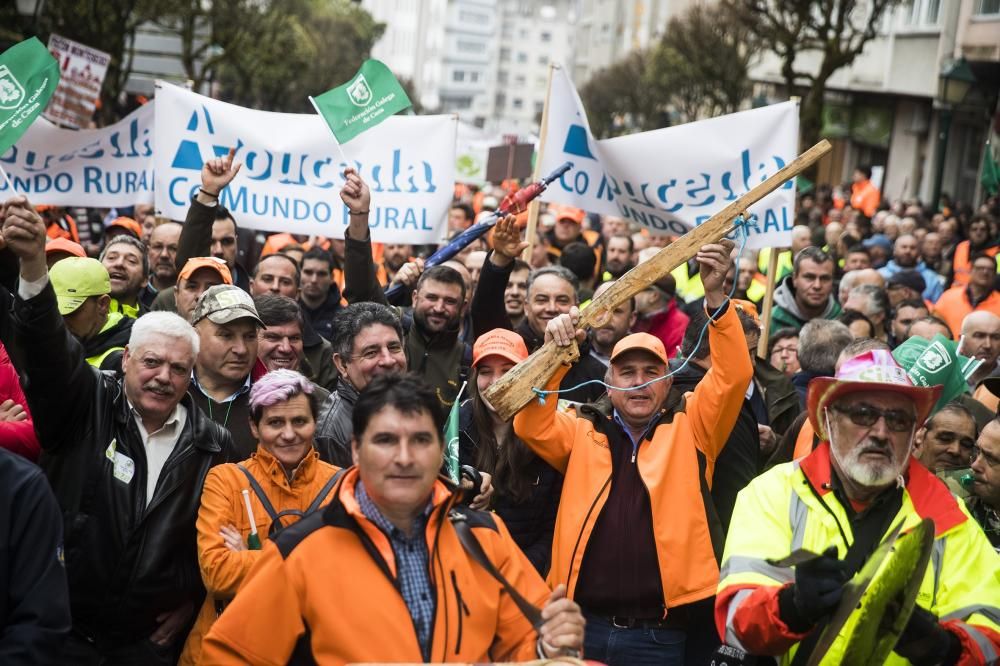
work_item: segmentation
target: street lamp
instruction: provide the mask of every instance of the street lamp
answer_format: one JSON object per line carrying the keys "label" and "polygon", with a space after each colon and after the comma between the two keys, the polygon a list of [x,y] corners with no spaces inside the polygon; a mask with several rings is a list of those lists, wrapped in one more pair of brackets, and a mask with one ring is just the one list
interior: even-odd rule
{"label": "street lamp", "polygon": [[937,157],[937,164],[932,203],[936,212],[939,208],[945,161],[945,151],[947,146],[954,107],[962,104],[976,80],[970,67],[965,58],[961,57],[944,68],[939,77],[936,105],[939,110]]}

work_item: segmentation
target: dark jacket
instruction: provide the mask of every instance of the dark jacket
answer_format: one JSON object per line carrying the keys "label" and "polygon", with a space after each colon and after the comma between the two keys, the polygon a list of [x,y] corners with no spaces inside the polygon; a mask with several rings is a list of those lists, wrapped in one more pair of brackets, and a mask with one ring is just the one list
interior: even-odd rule
{"label": "dark jacket", "polygon": [[[727,533],[738,493],[760,473],[762,468],[758,424],[749,401],[744,399],[739,415],[726,443],[716,460],[711,492],[713,502],[724,531]],[[694,363],[690,363],[674,375],[671,391],[667,401],[668,409],[675,411],[683,408],[683,393],[692,392],[708,372]],[[671,368],[678,367],[681,362],[674,361]]]}
{"label": "dark jacket", "polygon": [[[450,408],[468,372],[468,367],[471,360],[471,349],[458,339],[458,329],[431,334],[423,330],[413,317],[401,316],[402,326],[407,338],[404,342],[408,370],[422,375],[425,381],[435,390],[443,408]],[[370,237],[362,241],[349,238],[345,239],[345,286],[344,293],[349,303],[368,301],[388,305],[384,292],[376,277],[376,268],[372,257]]]}
{"label": "dark jacket", "polygon": [[314,329],[308,321],[303,321],[302,332],[304,362],[300,370],[309,380],[329,391],[333,390],[337,383],[338,375],[336,368],[333,362],[333,351],[331,343]]}
{"label": "dark jacket", "polygon": [[[526,500],[518,502],[504,492],[504,488],[498,483],[493,470],[479,470],[492,474],[495,491],[491,503],[492,510],[499,515],[507,526],[514,540],[542,576],[547,574],[551,558],[552,540],[563,478],[557,471],[528,449],[526,445],[522,444],[530,455],[530,462],[523,472],[526,477],[533,479],[531,493]],[[471,400],[464,400],[460,409],[459,459],[461,464],[475,467],[476,453],[479,443],[474,420]]]}
{"label": "dark jacket", "polygon": [[326,300],[314,309],[309,307],[300,298],[299,303],[304,318],[318,335],[329,341],[332,339],[332,331],[334,315],[342,308],[340,288],[332,281]]}
{"label": "dark jacket", "polygon": [[[200,203],[196,199],[192,199],[186,216],[178,243],[178,248],[175,263],[178,275],[186,262],[193,257],[200,257],[211,256],[211,237],[212,227],[215,221],[215,208]],[[249,291],[250,276],[247,270],[237,263],[230,267],[233,283],[244,290]]]}
{"label": "dark jacket", "polygon": [[211,466],[235,459],[229,433],[207,420],[186,395],[181,401],[187,409],[187,420],[174,450],[162,470],[154,495],[147,504],[145,450],[125,395],[122,382],[87,365],[81,345],[68,333],[58,312],[54,291],[49,283],[40,294],[28,300],[16,298],[14,312],[16,338],[24,353],[26,372],[31,379],[25,389],[43,451],[42,463],[64,515],[65,556],[75,630],[95,640],[99,649],[146,640],[158,626],[157,616],[191,602],[196,609],[203,593],[197,560],[196,521],[203,482]]}
{"label": "dark jacket", "polygon": [[757,385],[761,387],[770,420],[770,426],[774,432],[780,436],[789,428],[801,411],[801,406],[796,388],[788,378],[765,359],[757,358],[755,364],[754,375]]}
{"label": "dark jacket", "polygon": [[[109,313],[108,321],[99,333],[93,337],[82,341],[84,349],[85,358],[90,359],[94,357],[98,357],[109,350],[121,349],[127,346],[130,338],[132,325],[135,320],[120,313]],[[115,371],[120,370],[120,355],[109,354],[102,359],[100,370],[110,370]]]}
{"label": "dark jacket", "polygon": [[483,263],[477,286],[472,298],[470,308],[470,317],[473,329],[473,335],[477,337],[491,330],[498,328],[514,329],[505,308],[504,295],[511,274],[513,270],[514,262],[510,262],[507,266],[501,268],[493,265],[491,261],[492,250]]}
{"label": "dark jacket", "polygon": [[813,372],[802,369],[795,373],[790,380],[795,389],[799,399],[800,409],[805,410],[808,387],[809,384],[814,378],[822,376],[830,376],[834,373],[817,372]]}
{"label": "dark jacket", "polygon": [[321,407],[314,437],[314,444],[322,461],[344,468],[352,465],[351,442],[353,432],[352,419],[354,405],[358,396],[357,390],[347,381],[340,381]]}
{"label": "dark jacket", "polygon": [[0,448],[0,544],[0,590],[4,591],[0,610],[0,662],[6,666],[29,666],[58,663],[63,642],[71,627],[68,586],[62,556],[63,541],[61,515],[58,504],[41,470],[20,456]]}

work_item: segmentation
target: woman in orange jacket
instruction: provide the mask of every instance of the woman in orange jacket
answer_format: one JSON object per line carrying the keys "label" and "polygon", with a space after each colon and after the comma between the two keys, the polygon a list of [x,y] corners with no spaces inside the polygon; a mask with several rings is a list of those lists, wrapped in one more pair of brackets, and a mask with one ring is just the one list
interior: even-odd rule
{"label": "woman in orange jacket", "polygon": [[300,374],[289,370],[278,370],[265,375],[253,385],[250,395],[251,430],[258,441],[258,451],[242,463],[221,465],[211,469],[205,481],[197,523],[199,564],[207,595],[181,657],[180,664],[199,663],[203,638],[261,555],[260,543],[301,515],[328,503],[338,468],[319,460],[313,441],[318,405],[313,393],[313,385]]}

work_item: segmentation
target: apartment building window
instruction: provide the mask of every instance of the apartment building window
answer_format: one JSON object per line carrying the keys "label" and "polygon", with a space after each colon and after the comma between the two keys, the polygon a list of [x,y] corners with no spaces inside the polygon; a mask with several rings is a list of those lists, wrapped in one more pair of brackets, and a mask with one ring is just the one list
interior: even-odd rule
{"label": "apartment building window", "polygon": [[514,98],[512,101],[512,106],[515,110],[519,110],[523,108],[523,99],[519,98]]}
{"label": "apartment building window", "polygon": [[933,26],[937,25],[940,11],[940,0],[912,0],[902,7],[903,15],[903,24],[908,27]]}
{"label": "apartment building window", "polygon": [[506,97],[505,93],[501,92],[496,94],[495,99],[495,106],[498,111],[502,111],[506,103]]}
{"label": "apartment building window", "polygon": [[477,24],[484,24],[489,22],[489,17],[485,14],[463,10],[459,11],[459,19],[462,23]]}
{"label": "apartment building window", "polygon": [[517,57],[517,62],[520,63],[527,63],[528,61],[528,57],[527,53],[523,52],[518,52]]}
{"label": "apartment building window", "polygon": [[540,36],[541,41],[544,42],[551,42],[552,38],[552,34],[549,32],[542,32]]}
{"label": "apartment building window", "polygon": [[538,64],[541,65],[546,65],[549,63],[549,59],[547,55],[540,55],[538,58]]}
{"label": "apartment building window", "polygon": [[480,77],[480,72],[476,71],[471,71],[473,72],[469,72],[469,79],[471,83],[476,83],[479,81]]}
{"label": "apartment building window", "polygon": [[1000,15],[1000,0],[978,0],[978,4],[976,14],[982,16],[995,16]]}
{"label": "apartment building window", "polygon": [[540,114],[543,112],[544,106],[544,102],[542,101],[536,101],[534,104],[534,110],[536,115]]}
{"label": "apartment building window", "polygon": [[465,79],[465,72],[461,70],[454,70],[452,73],[452,80],[455,82],[463,82]]}
{"label": "apartment building window", "polygon": [[507,84],[509,79],[509,72],[506,70],[499,70],[497,76],[497,83],[503,85]]}
{"label": "apartment building window", "polygon": [[520,86],[524,86],[526,83],[526,79],[525,75],[521,74],[519,74],[515,76],[515,85]]}
{"label": "apartment building window", "polygon": [[469,53],[480,53],[485,51],[485,44],[481,42],[476,42],[465,40],[458,40],[456,45],[458,51]]}
{"label": "apartment building window", "polygon": [[508,48],[501,48],[499,55],[501,61],[510,61],[511,57],[511,50]]}

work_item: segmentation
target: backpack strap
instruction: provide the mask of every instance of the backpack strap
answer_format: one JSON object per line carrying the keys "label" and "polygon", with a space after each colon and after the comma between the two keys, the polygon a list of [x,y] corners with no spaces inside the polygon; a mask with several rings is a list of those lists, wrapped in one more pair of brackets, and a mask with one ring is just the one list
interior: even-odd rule
{"label": "backpack strap", "polygon": [[278,513],[273,506],[263,489],[253,475],[241,463],[236,465],[246,477],[249,483],[251,488],[261,502],[265,510],[273,522],[278,519]]}
{"label": "backpack strap", "polygon": [[457,510],[451,510],[448,515],[450,521],[463,548],[471,558],[496,580],[498,581],[514,602],[517,607],[534,628],[538,630],[544,622],[541,615],[541,611],[521,595],[497,569],[489,559],[467,521],[465,514]]}
{"label": "backpack strap", "polygon": [[292,516],[301,519],[317,510],[328,495],[336,483],[347,469],[343,467],[331,477],[324,485],[309,506],[303,511],[295,509],[289,509],[279,512],[272,517],[272,521],[268,533],[268,538],[272,540],[278,532],[285,527],[282,523],[282,519],[287,516]]}

